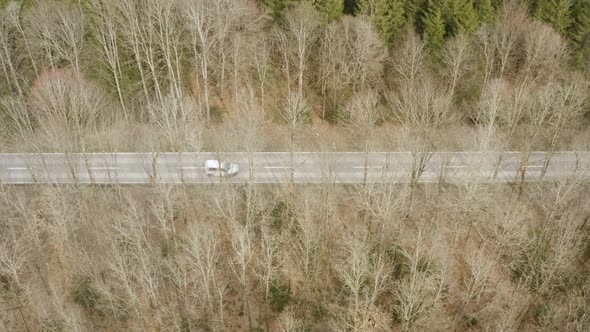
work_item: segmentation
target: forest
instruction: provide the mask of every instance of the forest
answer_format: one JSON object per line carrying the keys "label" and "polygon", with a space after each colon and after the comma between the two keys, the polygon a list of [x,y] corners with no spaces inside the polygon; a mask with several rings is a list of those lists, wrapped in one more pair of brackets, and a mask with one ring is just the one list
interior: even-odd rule
{"label": "forest", "polygon": [[[521,164],[526,166],[533,151],[590,151],[590,1],[583,0],[0,0],[0,153],[308,151],[409,151],[419,167],[434,151],[521,151]],[[0,331],[590,331],[590,194],[587,164],[576,175],[558,181],[489,183],[475,176],[462,183],[447,182],[443,173],[435,184],[384,182],[341,185],[328,175],[320,184],[238,184],[125,186],[49,185],[14,186],[3,183],[0,169]]]}

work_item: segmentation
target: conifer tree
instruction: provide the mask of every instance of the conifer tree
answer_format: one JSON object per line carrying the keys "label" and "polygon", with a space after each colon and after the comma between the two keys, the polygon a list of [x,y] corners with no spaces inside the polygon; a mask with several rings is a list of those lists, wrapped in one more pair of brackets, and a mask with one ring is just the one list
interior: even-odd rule
{"label": "conifer tree", "polygon": [[409,1],[405,0],[404,3],[404,10],[406,19],[406,23],[407,22],[416,26],[421,26],[422,24],[421,19],[424,8],[426,5],[426,0],[419,0]]}
{"label": "conifer tree", "polygon": [[359,5],[357,13],[369,15],[372,20],[374,25],[379,32],[381,37],[384,42],[389,43],[399,37],[406,22],[404,4],[403,0],[362,0],[357,4]]}
{"label": "conifer tree", "polygon": [[489,22],[493,14],[494,9],[492,4],[492,0],[477,0],[476,4],[476,8],[481,22]]}
{"label": "conifer tree", "polygon": [[294,0],[259,0],[264,10],[268,12],[274,19],[281,19],[283,16],[285,11],[288,7],[294,3]]}
{"label": "conifer tree", "polygon": [[445,30],[445,22],[444,22],[441,10],[432,0],[429,0],[428,7],[426,11],[422,17],[422,21],[424,38],[428,48],[431,50],[438,50],[442,46],[444,42]]}
{"label": "conifer tree", "polygon": [[460,32],[465,32],[469,33],[475,31],[479,25],[479,16],[473,4],[472,0],[453,0],[452,6],[449,6],[453,9],[452,16],[452,23],[453,29],[448,32],[452,35],[456,35]]}
{"label": "conifer tree", "polygon": [[528,0],[528,5],[530,9],[531,14],[536,18],[541,20],[545,14],[545,12],[547,9],[548,4],[548,0]]}
{"label": "conifer tree", "polygon": [[531,4],[533,16],[538,19],[548,23],[557,31],[563,34],[567,31],[571,23],[570,9],[571,5],[571,0],[537,0]]}
{"label": "conifer tree", "polygon": [[320,14],[324,23],[328,23],[334,20],[339,18],[343,15],[344,5],[344,0],[312,0],[312,3],[316,9]]}
{"label": "conifer tree", "polygon": [[575,56],[576,65],[582,68],[590,68],[590,3],[586,0],[574,0],[572,7],[573,18],[569,33],[570,37],[573,41],[574,46],[576,51]]}
{"label": "conifer tree", "polygon": [[494,10],[496,10],[500,8],[504,5],[505,1],[506,0],[491,0],[491,4]]}

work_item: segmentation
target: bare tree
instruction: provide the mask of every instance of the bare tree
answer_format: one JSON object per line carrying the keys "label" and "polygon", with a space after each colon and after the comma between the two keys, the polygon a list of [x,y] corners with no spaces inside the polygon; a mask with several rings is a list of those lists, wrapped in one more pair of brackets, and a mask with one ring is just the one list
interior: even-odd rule
{"label": "bare tree", "polygon": [[264,34],[261,36],[257,36],[251,44],[249,51],[252,53],[253,62],[255,66],[260,89],[260,102],[261,108],[264,112],[265,106],[265,87],[269,69],[271,65],[271,56],[272,46],[270,38]]}
{"label": "bare tree", "polygon": [[399,87],[399,91],[390,93],[386,96],[392,111],[393,118],[406,127],[421,128],[435,128],[450,122],[452,119],[450,96],[432,81],[425,79],[416,84],[407,84]]}
{"label": "bare tree", "polygon": [[340,33],[341,25],[337,22],[333,22],[322,31],[320,38],[319,61],[319,65],[317,77],[320,91],[323,97],[322,119],[326,118],[326,99],[330,97],[330,106],[333,107],[338,103],[338,96],[341,94],[346,82],[345,79],[345,70],[341,69],[347,65],[346,44],[340,40],[342,35]]}
{"label": "bare tree", "polygon": [[463,77],[464,74],[470,70],[470,63],[471,53],[470,55],[471,48],[467,36],[463,34],[459,34],[446,44],[442,54],[442,61],[447,67],[445,75],[449,80],[449,90],[451,95],[455,94],[457,84],[458,84]]}
{"label": "bare tree", "polygon": [[116,2],[115,2],[118,20],[117,23],[121,28],[121,36],[123,45],[127,48],[129,53],[134,60],[138,70],[145,98],[150,99],[150,94],[148,90],[147,72],[144,66],[144,56],[141,44],[142,43],[141,36],[142,32],[140,19],[141,13],[139,13],[136,5],[135,0],[121,0]]}
{"label": "bare tree", "polygon": [[[537,130],[545,120],[547,107],[541,105],[537,106],[531,104],[530,89],[528,85],[521,85],[515,89],[511,89],[510,83],[503,79],[491,79],[485,86],[480,97],[478,110],[476,111],[475,118],[480,126],[481,134],[479,143],[481,151],[488,150],[493,146],[500,148],[506,148],[522,123],[530,113],[532,116],[531,121],[527,122],[529,134],[534,135],[524,143],[530,147],[535,143],[539,133]],[[499,154],[494,171],[495,178],[502,161],[503,155]],[[524,154],[522,162],[527,162],[529,154]],[[498,129],[506,129],[502,131]]]}
{"label": "bare tree", "polygon": [[183,32],[180,15],[177,7],[175,1],[169,1],[147,0],[150,5],[151,9],[149,14],[153,16],[153,19],[156,26],[156,39],[160,55],[163,59],[165,66],[170,91],[175,94],[177,98],[182,98],[183,94],[181,80],[181,67],[183,48],[182,42]]}
{"label": "bare tree", "polygon": [[495,134],[497,130],[499,118],[503,108],[506,107],[507,99],[507,84],[504,80],[496,79],[485,85],[479,103],[475,116],[475,118],[482,128],[483,132],[480,144],[481,150],[487,150],[492,145]]}
{"label": "bare tree", "polygon": [[335,21],[326,28],[320,39],[320,60],[318,78],[321,90],[324,95],[329,94],[332,100],[332,107],[337,107],[345,88],[350,88],[354,91],[361,91],[376,86],[380,81],[386,52],[377,33],[365,16],[359,17],[346,17],[339,21]]}
{"label": "bare tree", "polygon": [[29,106],[32,117],[38,126],[38,130],[48,138],[47,142],[71,149],[82,145],[84,139],[106,125],[110,122],[109,116],[105,111],[109,106],[110,102],[101,90],[92,83],[84,79],[75,73],[66,71],[55,71],[46,73],[32,86],[29,96]]}
{"label": "bare tree", "polygon": [[555,79],[555,77],[560,75],[567,60],[567,43],[559,34],[548,26],[538,22],[534,22],[527,31],[524,38],[525,63],[523,68],[525,81],[530,78],[534,81],[549,82]]}
{"label": "bare tree", "polygon": [[277,319],[276,325],[277,331],[284,332],[296,332],[301,331],[302,322],[296,317],[296,313],[294,312],[293,308],[289,307],[282,312]]}
{"label": "bare tree", "polygon": [[489,81],[492,77],[496,62],[495,53],[495,49],[493,43],[491,39],[491,27],[488,25],[483,25],[477,32],[477,53],[480,60],[483,73],[482,92],[485,90]]}
{"label": "bare tree", "polygon": [[29,41],[30,37],[26,34],[22,24],[23,19],[21,13],[22,9],[21,4],[15,1],[11,1],[6,7],[7,18],[11,24],[15,27],[22,39],[30,61],[35,73],[35,77],[39,75],[39,72],[36,61],[33,57],[32,48]]}
{"label": "bare tree", "polygon": [[[307,2],[302,2],[286,14],[284,30],[278,30],[279,44],[280,51],[283,53],[285,70],[289,72],[290,68],[289,63],[293,63],[297,71],[297,93],[299,98],[303,98],[303,92],[305,73],[307,69],[307,65],[311,52],[311,48],[317,37],[317,28],[319,24],[319,17],[313,6]],[[289,74],[286,78],[289,79]]]}
{"label": "bare tree", "polygon": [[557,148],[557,145],[566,128],[574,126],[579,119],[583,112],[586,101],[586,96],[588,89],[588,82],[577,76],[569,82],[562,83],[558,89],[558,93],[555,97],[551,94],[551,100],[543,99],[549,102],[558,102],[552,107],[551,112],[547,121],[552,131],[551,141],[546,156],[540,176],[542,180],[546,173],[553,155]]}
{"label": "bare tree", "polygon": [[[162,100],[166,94],[166,81],[168,84],[169,92],[175,94],[178,99],[182,97],[182,87],[180,73],[180,69],[182,58],[182,34],[183,30],[180,23],[180,16],[176,9],[176,2],[152,0],[143,1],[131,0],[121,0],[116,2],[118,18],[123,44],[134,59],[140,75],[145,97],[150,100],[150,88],[154,91],[158,100]],[[162,79],[160,72],[165,72],[166,78]]]}
{"label": "bare tree", "polygon": [[250,292],[249,289],[249,273],[250,265],[253,255],[253,249],[251,229],[252,225],[248,224],[243,225],[234,220],[232,226],[232,240],[233,258],[231,267],[239,282],[242,293],[242,303],[248,326],[251,327],[251,319],[249,301]]}
{"label": "bare tree", "polygon": [[360,232],[354,231],[350,240],[345,242],[350,245],[347,253],[345,262],[346,266],[340,270],[340,276],[343,282],[349,290],[351,294],[351,302],[354,312],[355,313],[359,312],[362,299],[361,300],[364,282],[368,274],[369,266],[369,262],[366,232]]}
{"label": "bare tree", "polygon": [[309,295],[310,289],[317,277],[320,259],[319,261],[318,253],[322,245],[323,240],[326,234],[323,234],[317,222],[314,218],[315,205],[308,199],[306,199],[302,202],[301,213],[296,219],[296,226],[298,231],[298,235],[295,240],[296,242],[293,247],[298,265],[298,269],[301,273],[304,281],[304,293]]}
{"label": "bare tree", "polygon": [[219,272],[217,267],[220,262],[219,251],[219,232],[213,225],[197,224],[192,227],[185,249],[190,259],[192,271],[198,278],[194,285],[198,290],[196,298],[204,297],[204,304],[211,313],[215,310],[215,296],[216,298],[215,287]]}
{"label": "bare tree", "polygon": [[531,152],[534,145],[537,141],[539,132],[537,130],[544,120],[544,116],[537,116],[535,121],[527,121],[526,117],[530,112],[534,112],[534,102],[532,98],[532,92],[533,86],[523,83],[513,90],[510,96],[506,107],[503,112],[499,113],[499,123],[507,128],[506,140],[508,145],[522,123],[524,123],[524,128],[528,135],[533,134],[533,137],[528,137],[524,140],[522,148],[521,158],[518,171],[515,179],[519,192],[522,192],[523,187],[526,180],[527,168]]}
{"label": "bare tree", "polygon": [[204,121],[200,118],[200,113],[194,102],[191,98],[187,97],[179,99],[174,95],[166,95],[162,101],[154,101],[148,104],[148,108],[149,118],[151,122],[158,131],[166,140],[173,151],[184,151],[188,147],[195,151],[199,151],[202,145],[202,137],[204,129]]}
{"label": "bare tree", "polygon": [[515,62],[517,57],[516,51],[519,43],[522,43],[523,33],[530,21],[526,9],[515,1],[507,1],[500,10],[500,15],[493,25],[490,36],[492,44],[498,59],[499,68],[497,68],[498,75],[501,79]]}
{"label": "bare tree", "polygon": [[175,189],[176,187],[169,185],[159,184],[153,189],[154,193],[154,197],[150,205],[155,223],[155,227],[164,238],[165,246],[172,256],[178,247],[175,222],[179,215],[184,214],[179,203],[180,197],[179,191]]}
{"label": "bare tree", "polygon": [[217,37],[212,29],[213,22],[210,12],[210,2],[205,0],[189,1],[185,2],[186,9],[185,14],[185,18],[188,29],[191,36],[191,45],[194,65],[199,67],[203,88],[207,121],[210,121],[209,83],[210,59],[216,42],[217,44]]}
{"label": "bare tree", "polygon": [[479,250],[476,254],[467,257],[467,264],[469,273],[469,277],[465,282],[465,286],[466,288],[463,294],[463,302],[461,312],[459,316],[462,318],[465,313],[466,308],[471,301],[473,301],[477,304],[480,300],[481,296],[491,290],[492,275],[495,263],[494,261],[489,259],[488,254],[484,247]]}
{"label": "bare tree", "polygon": [[20,144],[29,143],[34,137],[34,124],[26,105],[25,101],[17,97],[7,97],[0,99],[0,108],[7,118],[2,126],[2,133],[0,137],[2,137],[13,146],[16,147]]}
{"label": "bare tree", "polygon": [[421,259],[427,260],[421,264],[432,265],[432,258],[424,255],[423,251],[425,245],[423,235],[420,231],[417,236],[413,253],[403,252],[409,263],[409,272],[408,276],[398,283],[396,287],[398,302],[393,308],[396,315],[401,322],[401,326],[404,331],[412,330],[421,326],[427,318],[430,313],[440,301],[443,295],[444,283],[444,278],[443,271],[430,271],[419,268]]}
{"label": "bare tree", "polygon": [[260,257],[257,261],[259,265],[259,276],[262,280],[264,287],[265,301],[270,297],[270,289],[271,283],[280,269],[279,255],[279,245],[280,245],[278,237],[273,233],[268,224],[262,223],[260,228],[261,232],[260,245]]}
{"label": "bare tree", "polygon": [[241,33],[235,33],[230,42],[231,42],[232,52],[230,53],[232,77],[233,93],[233,98],[234,107],[238,117],[238,119],[241,115],[240,92],[241,81],[244,76],[246,68],[245,67],[245,63],[252,61],[246,57],[250,54],[244,51],[244,38]]}
{"label": "bare tree", "polygon": [[339,277],[350,293],[348,313],[343,318],[343,325],[348,327],[351,331],[365,331],[369,326],[376,308],[372,307],[376,302],[378,298],[386,288],[389,271],[386,265],[384,256],[380,253],[371,253],[371,244],[369,235],[366,229],[363,228],[359,229],[351,229],[345,242],[344,255],[345,259],[335,266]]}
{"label": "bare tree", "polygon": [[392,65],[394,69],[401,78],[399,81],[409,82],[412,83],[416,80],[423,68],[423,63],[425,56],[424,43],[418,35],[410,32],[409,35],[403,45],[398,52],[393,54]]}
{"label": "bare tree", "polygon": [[[231,39],[243,29],[247,30],[251,27],[247,25],[252,24],[257,20],[251,18],[256,13],[256,7],[252,6],[252,2],[244,0],[220,0],[218,1],[211,1],[211,14],[213,21],[212,29],[214,29],[218,44],[216,48],[217,55],[215,63],[216,67],[218,87],[222,95],[225,90],[225,81],[229,54]],[[244,22],[247,17],[250,22]]]}
{"label": "bare tree", "polygon": [[114,258],[109,264],[111,270],[116,277],[118,289],[120,288],[140,323],[142,328],[153,328],[164,323],[158,318],[159,313],[151,310],[150,303],[158,303],[160,297],[165,291],[158,281],[160,274],[160,248],[155,245],[155,238],[149,236],[150,223],[145,223],[146,218],[137,202],[128,196],[125,201],[126,205],[124,213],[113,225],[117,240],[113,245]]}
{"label": "bare tree", "polygon": [[[31,227],[25,228],[21,232],[11,227],[13,229],[6,229],[7,233],[6,239],[0,243],[2,250],[0,254],[0,274],[8,279],[7,282],[11,285],[10,289],[14,290],[16,298],[15,303],[18,304],[23,298],[19,293],[24,291],[24,281],[23,275],[26,271],[33,248],[28,247],[33,244],[30,240],[34,240],[37,235],[38,231]],[[24,230],[33,232],[28,233]]]}
{"label": "bare tree", "polygon": [[294,181],[294,174],[295,170],[294,159],[296,132],[302,125],[309,121],[310,112],[305,100],[299,95],[290,95],[285,102],[283,113],[283,118],[289,127],[290,133],[290,184],[293,185]]}
{"label": "bare tree", "polygon": [[[520,32],[519,36],[522,40],[525,56],[521,79],[511,95],[505,111],[499,112],[501,123],[508,127],[507,140],[508,144],[518,128],[523,128],[526,138],[523,143],[521,158],[518,173],[516,179],[518,190],[522,192],[526,179],[528,164],[533,146],[538,143],[541,128],[545,126],[550,112],[549,100],[541,98],[538,107],[532,97],[534,91],[540,89],[546,97],[552,94],[547,91],[552,90],[551,85],[545,85],[545,89],[536,85],[550,79],[560,74],[561,63],[565,62],[566,52],[566,46],[560,36],[549,28],[539,23],[531,23],[529,29],[524,32]],[[518,9],[513,16],[518,18]],[[522,122],[525,126],[520,126]],[[503,28],[499,28],[501,32]]]}
{"label": "bare tree", "polygon": [[51,68],[54,69],[58,66],[59,61],[65,60],[73,67],[77,74],[81,74],[80,59],[84,43],[84,37],[86,29],[86,22],[82,11],[72,5],[60,3],[37,2],[31,10],[27,11],[26,24],[32,31],[32,37],[36,38],[34,44],[42,49]]}
{"label": "bare tree", "polygon": [[[393,91],[386,95],[386,99],[389,105],[393,118],[398,121],[411,132],[414,132],[417,137],[409,142],[409,149],[412,153],[411,180],[412,188],[414,188],[423,173],[432,154],[430,152],[433,140],[433,131],[452,121],[454,115],[451,106],[451,96],[429,79],[424,78],[413,82],[409,81],[400,86],[398,91]],[[413,190],[410,196],[413,197]],[[411,79],[412,76],[407,76]]]}
{"label": "bare tree", "polygon": [[558,183],[549,189],[550,193],[544,195],[546,200],[542,204],[545,216],[543,222],[538,231],[519,251],[517,256],[512,262],[512,267],[519,276],[517,288],[525,286],[531,289],[533,293],[517,317],[518,327],[522,327],[534,303],[543,296],[552,296],[558,287],[563,287],[563,280],[561,276],[571,270],[574,259],[581,248],[580,237],[574,235],[582,229],[585,222],[580,219],[578,213],[585,215],[585,211],[572,208],[580,203],[586,206],[588,200],[585,194],[586,187],[581,184],[580,179],[572,178]]}
{"label": "bare tree", "polygon": [[95,18],[93,26],[95,35],[105,63],[111,74],[120,104],[122,108],[125,119],[129,119],[128,111],[124,100],[121,81],[122,78],[119,43],[119,33],[118,29],[120,28],[117,24],[116,10],[111,4],[104,0],[94,0],[90,2],[90,7]]}
{"label": "bare tree", "polygon": [[229,187],[221,188],[221,193],[215,199],[214,203],[217,211],[227,223],[229,233],[231,237],[231,256],[230,267],[239,284],[241,292],[241,303],[246,325],[250,328],[252,325],[249,300],[250,296],[250,271],[255,252],[253,235],[254,221],[252,217],[255,214],[253,205],[257,202],[255,197],[252,197],[246,204],[249,211],[245,211],[246,215],[244,222],[238,217],[240,213],[240,204],[239,193]]}
{"label": "bare tree", "polygon": [[247,153],[249,172],[249,184],[252,185],[255,183],[255,176],[254,172],[255,168],[255,158],[254,153],[261,150],[264,146],[266,142],[264,130],[267,125],[264,112],[260,107],[260,103],[256,97],[252,88],[241,88],[237,98],[238,103],[241,109],[239,112],[240,116],[233,118],[228,121],[228,135],[236,135],[232,138],[237,144],[236,148]]}
{"label": "bare tree", "polygon": [[352,75],[353,90],[360,89],[365,89],[376,84],[378,82],[383,69],[383,63],[387,53],[378,34],[367,17],[362,16],[355,18],[346,17],[343,19],[344,31],[350,29],[351,35],[348,45],[350,57],[351,71],[349,75]]}
{"label": "bare tree", "polygon": [[363,143],[364,161],[364,168],[363,183],[367,185],[368,175],[368,167],[371,136],[378,123],[383,117],[379,105],[379,96],[374,90],[368,90],[355,94],[349,102],[346,108],[349,117],[348,122],[348,129],[352,132],[355,137],[359,137]]}
{"label": "bare tree", "polygon": [[374,236],[377,243],[385,247],[390,246],[401,230],[400,231],[401,222],[403,218],[404,207],[407,206],[407,201],[409,197],[407,187],[400,187],[396,185],[395,179],[384,179],[383,183],[378,182],[356,187],[357,193],[355,197],[355,205],[364,218],[369,221],[369,229]]}
{"label": "bare tree", "polygon": [[131,1],[137,1],[135,6],[138,17],[137,35],[139,40],[138,47],[143,54],[142,58],[149,71],[149,77],[153,85],[156,95],[159,100],[163,99],[164,93],[159,74],[160,70],[160,55],[158,35],[160,29],[157,14],[159,1],[155,0],[151,0],[140,2],[136,0]]}
{"label": "bare tree", "polygon": [[2,67],[5,74],[8,86],[12,89],[15,88],[18,95],[23,95],[23,90],[21,86],[19,74],[17,73],[16,64],[16,57],[11,50],[14,48],[11,42],[16,32],[10,22],[10,12],[7,12],[6,9],[0,9],[0,62],[2,63]]}
{"label": "bare tree", "polygon": [[[526,245],[529,240],[527,232],[528,224],[531,218],[530,212],[516,201],[509,199],[500,204],[497,209],[496,217],[488,224],[484,225],[483,231],[489,236],[484,237],[486,243],[481,244],[490,251],[489,254],[481,257],[481,266],[484,270],[491,269],[492,272],[497,268],[506,268],[505,259],[510,260],[514,255],[518,255],[518,249]],[[479,265],[480,257],[473,257],[475,265]],[[491,275],[488,279],[492,278]]]}

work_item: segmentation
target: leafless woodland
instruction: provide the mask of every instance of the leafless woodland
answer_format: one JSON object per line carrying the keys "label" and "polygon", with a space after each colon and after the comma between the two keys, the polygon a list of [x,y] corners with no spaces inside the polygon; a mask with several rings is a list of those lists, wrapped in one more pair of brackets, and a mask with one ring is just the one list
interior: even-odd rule
{"label": "leafless woodland", "polygon": [[[474,179],[461,184],[447,184],[442,176],[439,183],[336,185],[329,176],[319,185],[117,186],[44,186],[16,187],[0,184],[0,331],[340,331],[589,331],[590,321],[590,187],[576,176],[559,182],[487,184]],[[433,55],[420,35],[408,29],[406,37],[388,46],[381,39],[367,15],[345,16],[327,24],[306,0],[288,10],[280,23],[272,20],[254,0],[93,0],[85,1],[36,1],[24,7],[13,1],[0,10],[0,149],[5,152],[180,151],[412,151],[417,178],[431,151],[522,151],[524,166],[531,151],[588,150],[588,73],[571,69],[568,41],[550,27],[533,19],[515,0],[509,2],[474,33],[448,38],[438,55]]]}

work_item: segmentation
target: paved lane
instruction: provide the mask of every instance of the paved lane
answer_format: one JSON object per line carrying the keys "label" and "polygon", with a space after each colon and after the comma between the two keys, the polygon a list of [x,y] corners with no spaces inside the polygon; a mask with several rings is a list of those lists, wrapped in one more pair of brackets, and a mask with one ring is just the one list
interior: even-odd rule
{"label": "paved lane", "polygon": [[[360,152],[309,153],[299,152],[292,156],[287,152],[262,152],[252,153],[236,152],[232,153],[107,153],[73,154],[54,153],[42,154],[0,154],[0,182],[6,184],[26,184],[41,183],[64,184],[72,183],[93,184],[206,183],[225,181],[233,183],[288,183],[292,177],[296,183],[319,183],[329,181],[341,183],[386,182],[409,182],[414,175],[421,182],[437,182],[442,179],[448,182],[463,182],[475,180],[489,182],[513,182],[521,173],[525,164],[525,177],[527,181],[539,181],[544,170],[543,181],[552,181],[574,176],[589,179],[590,165],[590,152],[557,152],[552,155],[546,168],[548,154],[544,152],[533,152],[523,165],[523,155],[519,152],[458,152],[413,154],[409,152],[374,152],[367,154]],[[220,159],[239,164],[240,173],[234,177],[222,179],[205,175],[204,162],[208,159]]]}

